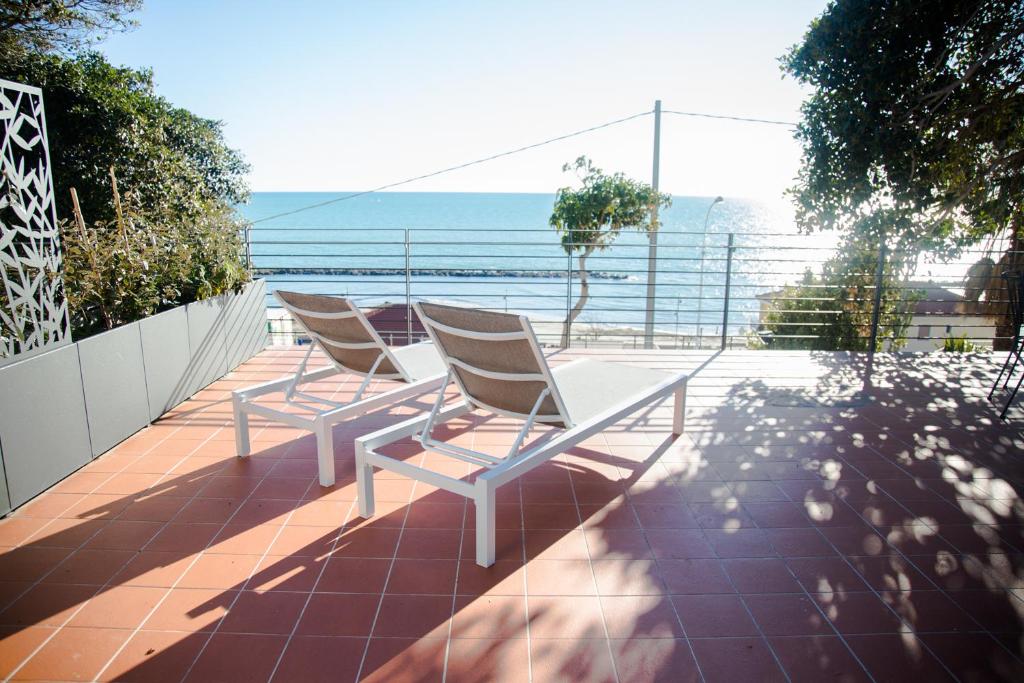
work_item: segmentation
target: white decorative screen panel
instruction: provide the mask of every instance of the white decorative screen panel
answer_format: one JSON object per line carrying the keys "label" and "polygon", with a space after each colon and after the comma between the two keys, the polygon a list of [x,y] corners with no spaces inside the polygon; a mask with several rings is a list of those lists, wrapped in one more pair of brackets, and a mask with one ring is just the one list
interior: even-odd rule
{"label": "white decorative screen panel", "polygon": [[42,96],[40,89],[0,79],[0,226],[0,366],[25,353],[63,345],[71,341],[68,312],[62,284],[60,242],[56,216]]}

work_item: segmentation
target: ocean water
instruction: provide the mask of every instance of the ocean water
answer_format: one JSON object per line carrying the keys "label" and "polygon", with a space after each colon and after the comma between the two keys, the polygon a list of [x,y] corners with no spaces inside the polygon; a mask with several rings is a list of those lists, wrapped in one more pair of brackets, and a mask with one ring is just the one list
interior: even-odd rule
{"label": "ocean water", "polygon": [[[536,320],[562,320],[580,293],[579,279],[566,277],[571,262],[548,222],[555,197],[549,194],[480,193],[376,193],[269,220],[260,219],[331,199],[344,193],[258,193],[239,211],[254,224],[249,236],[253,266],[265,274],[270,292],[277,288],[349,296],[364,306],[406,301],[405,269],[410,269],[412,299],[428,299],[524,313]],[[733,335],[756,323],[757,294],[798,278],[806,266],[822,262],[832,250],[830,240],[796,235],[790,206],[727,197],[712,209],[704,232],[711,197],[674,197],[672,207],[662,212],[656,273],[655,324],[663,334],[719,334],[725,308],[729,234],[733,233],[728,326]],[[623,231],[612,247],[591,256],[586,264],[591,276],[590,298],[578,321],[608,328],[643,328],[649,265],[647,235]],[[579,270],[575,256],[570,267]]]}

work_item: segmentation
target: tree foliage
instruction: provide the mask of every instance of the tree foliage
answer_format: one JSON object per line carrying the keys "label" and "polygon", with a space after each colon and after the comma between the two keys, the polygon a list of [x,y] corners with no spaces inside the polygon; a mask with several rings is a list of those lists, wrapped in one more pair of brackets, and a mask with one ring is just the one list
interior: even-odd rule
{"label": "tree foliage", "polygon": [[141,7],[142,0],[0,0],[0,62],[9,62],[26,54],[56,51],[72,52],[81,49],[107,33],[132,27],[135,23],[129,15]]}
{"label": "tree foliage", "polygon": [[833,0],[782,62],[784,71],[814,90],[805,104],[797,136],[803,147],[803,165],[792,192],[803,229],[839,229],[853,241],[889,244],[892,261],[906,279],[922,254],[934,258],[953,258],[969,245],[983,244],[990,253],[968,273],[968,292],[987,299],[975,309],[1000,317],[996,335],[1007,339],[1011,334],[1001,271],[1024,267],[1024,4],[1020,0]]}
{"label": "tree foliage", "polygon": [[[25,53],[12,62],[0,64],[0,77],[41,87],[44,92],[51,163],[57,213],[62,230],[64,257],[64,284],[76,338],[135,320],[160,310],[239,288],[249,277],[243,260],[242,223],[232,207],[248,197],[244,177],[247,167],[239,153],[225,145],[221,122],[202,118],[173,105],[155,93],[151,71],[113,66],[95,52],[68,58],[52,54]],[[70,190],[76,188],[84,220],[75,221]],[[117,200],[112,175],[125,192]]]}
{"label": "tree foliage", "polygon": [[568,346],[571,326],[585,306],[589,297],[589,287],[586,259],[597,251],[602,251],[610,247],[623,230],[631,229],[649,233],[657,230],[659,225],[654,212],[659,208],[667,208],[671,203],[671,196],[657,192],[648,184],[628,178],[622,173],[607,175],[586,157],[581,155],[573,164],[564,164],[563,172],[574,171],[582,182],[579,188],[565,187],[558,189],[549,223],[560,236],[562,245],[567,254],[577,254],[580,283],[580,294],[564,322],[562,344]]}
{"label": "tree foliage", "polygon": [[74,220],[61,220],[65,288],[75,336],[80,337],[116,327],[171,307],[239,288],[248,278],[238,233],[225,227],[233,224],[234,218],[226,207],[184,222],[174,215],[139,211],[134,193],[128,192],[122,198],[114,188],[115,220],[89,222]]}
{"label": "tree foliage", "polygon": [[1020,225],[1024,204],[1024,4],[1017,0],[834,0],[783,60],[784,70],[814,90],[805,104],[797,136],[803,146],[803,166],[794,189],[801,224],[807,228],[837,228],[878,239],[883,233],[893,247],[949,254],[992,233]]}
{"label": "tree foliage", "polygon": [[155,93],[152,71],[113,66],[96,52],[69,59],[54,55],[29,55],[15,63],[0,66],[0,77],[43,88],[58,215],[65,218],[72,216],[69,187],[76,187],[86,217],[107,222],[114,220],[110,191],[109,168],[115,168],[120,185],[133,193],[136,209],[143,214],[179,215],[183,220],[202,217],[221,205],[242,202],[248,194],[243,177],[247,167],[239,153],[225,145],[221,122],[202,118],[175,106]]}
{"label": "tree foliage", "polygon": [[[864,351],[870,350],[878,252],[862,249],[849,249],[824,264],[820,277],[808,269],[798,283],[764,296],[759,344],[776,349],[794,349]],[[879,328],[874,350],[897,350],[905,345],[907,328],[911,320],[913,308],[920,295],[895,285],[895,274],[891,264],[883,273],[883,289],[880,303]]]}

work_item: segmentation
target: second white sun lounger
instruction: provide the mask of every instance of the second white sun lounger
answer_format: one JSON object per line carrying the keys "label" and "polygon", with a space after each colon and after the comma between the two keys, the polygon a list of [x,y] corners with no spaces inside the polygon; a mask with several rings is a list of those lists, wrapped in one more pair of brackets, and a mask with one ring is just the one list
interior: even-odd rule
{"label": "second white sun lounger", "polygon": [[[309,336],[312,343],[294,375],[233,392],[236,447],[239,456],[247,456],[250,451],[248,416],[253,414],[313,432],[316,436],[320,484],[331,486],[335,479],[332,429],[334,425],[401,400],[440,388],[446,368],[432,343],[420,343],[392,349],[387,347],[361,311],[346,298],[278,291],[274,295],[295,321]],[[341,403],[300,391],[299,386],[318,381],[339,373],[349,373],[364,376],[364,380],[350,401]],[[306,366],[314,348],[322,349],[331,365],[306,373]],[[396,388],[364,398],[371,381],[376,379],[389,380],[401,384]],[[255,402],[258,397],[283,391],[288,411]]]}
{"label": "second white sun lounger", "polygon": [[[373,467],[386,469],[470,498],[476,505],[476,563],[485,567],[495,562],[495,495],[498,487],[513,480],[640,409],[674,393],[673,433],[682,434],[687,376],[623,364],[580,359],[549,369],[527,318],[520,316],[425,303],[415,304],[420,319],[442,355],[448,370],[444,385],[455,382],[462,399],[445,408],[443,386],[429,416],[416,417],[356,440],[356,468],[360,516],[369,517],[374,514]],[[523,420],[523,425],[507,455],[500,457],[436,440],[430,435],[436,426],[477,409]],[[480,466],[474,480],[458,479],[379,453],[380,447],[416,434],[426,450]],[[522,448],[532,424],[543,423],[565,429],[534,448]]]}

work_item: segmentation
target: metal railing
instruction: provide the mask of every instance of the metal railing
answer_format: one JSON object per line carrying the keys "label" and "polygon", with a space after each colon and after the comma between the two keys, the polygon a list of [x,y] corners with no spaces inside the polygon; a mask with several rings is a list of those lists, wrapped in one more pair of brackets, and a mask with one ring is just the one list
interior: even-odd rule
{"label": "metal railing", "polygon": [[[576,252],[567,252],[551,229],[383,229],[254,227],[246,230],[246,253],[256,277],[267,277],[268,288],[351,296],[360,306],[385,310],[378,326],[386,342],[398,345],[424,337],[411,308],[414,300],[434,300],[528,315],[544,346],[701,349],[713,348],[838,348],[932,350],[957,337],[978,347],[989,348],[1001,337],[998,299],[979,306],[963,300],[963,276],[972,262],[992,253],[981,249],[967,250],[954,262],[920,267],[910,282],[885,282],[886,253],[883,247],[861,273],[848,270],[841,281],[823,274],[824,265],[836,254],[833,239],[796,233],[710,233],[661,231],[656,259],[650,261],[646,236],[623,233],[612,247],[595,251],[585,262],[589,300],[565,335],[566,319],[581,293],[583,279]],[[271,334],[280,342],[292,342],[299,336],[270,297]],[[649,271],[658,274],[653,297],[646,289]],[[649,307],[654,321],[653,332],[644,331]]]}

